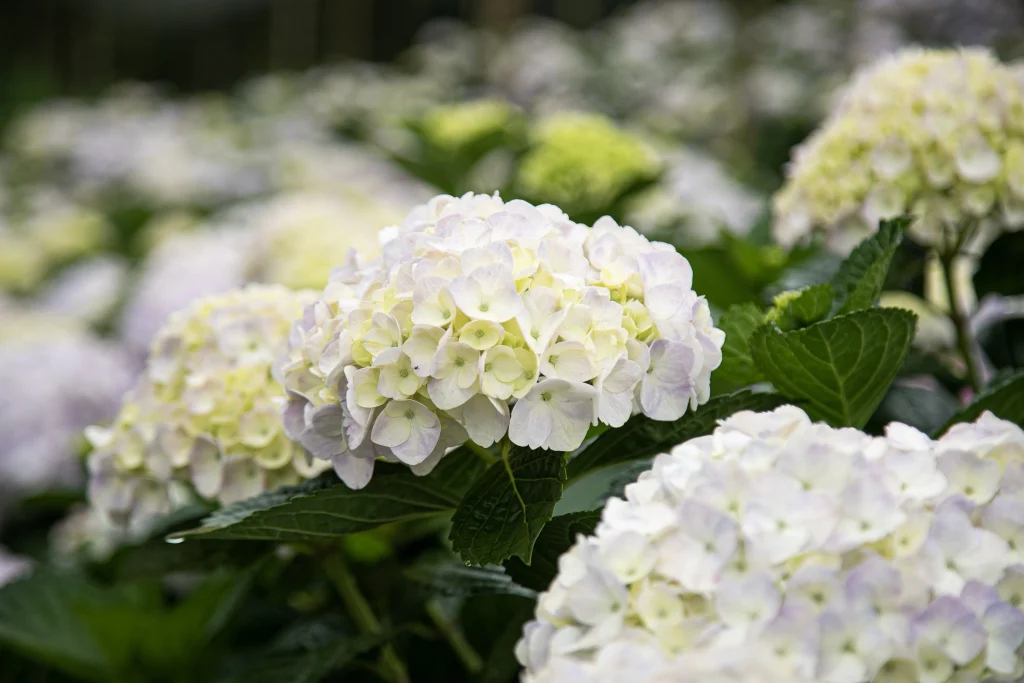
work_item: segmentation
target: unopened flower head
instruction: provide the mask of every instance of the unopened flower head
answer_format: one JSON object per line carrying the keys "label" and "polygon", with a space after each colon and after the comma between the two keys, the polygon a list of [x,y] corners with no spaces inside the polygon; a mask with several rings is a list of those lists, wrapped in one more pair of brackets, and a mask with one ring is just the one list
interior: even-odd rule
{"label": "unopened flower head", "polygon": [[518,123],[519,112],[508,103],[502,100],[477,100],[475,101],[444,105],[435,108],[425,114],[420,124],[420,129],[425,138],[440,149],[452,152],[465,150],[490,138],[504,134],[514,125]]}
{"label": "unopened flower head", "polygon": [[401,461],[426,474],[448,449],[471,439],[486,448],[507,435],[516,445],[565,451],[577,449],[592,424],[620,426],[636,411],[658,420],[674,420],[709,399],[710,372],[720,365],[723,333],[713,327],[706,301],[691,289],[692,274],[688,261],[667,245],[653,242],[605,217],[590,228],[573,222],[556,206],[503,201],[497,196],[467,194],[460,198],[441,195],[413,211],[401,227],[386,231],[382,260],[368,269],[354,262],[336,269],[320,300],[308,309],[292,331],[290,353],[280,371],[291,398],[285,417],[286,429],[315,455],[331,459],[344,482],[356,488],[369,482],[376,457]]}
{"label": "unopened flower head", "polygon": [[962,241],[967,228],[980,223],[985,234],[1024,226],[1024,80],[984,49],[934,50],[912,49],[897,54],[859,72],[822,128],[794,152],[786,184],[775,198],[775,237],[787,246],[806,238],[813,230],[823,231],[832,250],[843,253],[877,228],[878,220],[908,213],[916,216],[911,235],[924,244],[948,250]]}
{"label": "unopened flower head", "polygon": [[799,408],[784,406],[770,413],[741,412],[723,421],[713,434],[687,442],[654,459],[653,466],[607,504],[593,536],[583,537],[558,561],[558,576],[539,599],[535,619],[526,626],[516,654],[526,668],[523,683],[601,683],[626,680],[642,683],[794,681],[808,683],[1016,681],[1024,670],[1024,430],[985,412],[975,423],[957,425],[936,442],[910,426],[892,423],[883,438],[813,423]]}
{"label": "unopened flower head", "polygon": [[557,205],[573,216],[586,216],[605,210],[628,191],[643,183],[655,179],[660,169],[660,162],[651,148],[633,134],[617,128],[612,121],[600,115],[580,113],[558,113],[537,128],[532,148],[521,161],[516,180],[522,195],[536,202],[549,202]]}
{"label": "unopened flower head", "polygon": [[304,450],[285,436],[280,416],[281,385],[271,376],[272,362],[284,349],[290,325],[312,297],[277,286],[252,285],[226,294],[202,299],[174,315],[155,338],[144,376],[126,398],[119,414],[110,429],[92,428],[86,433],[94,448],[89,460],[91,503],[114,519],[131,525],[172,509],[182,493],[191,489],[202,499],[227,504],[280,485],[297,483],[326,469],[322,462],[309,460]]}

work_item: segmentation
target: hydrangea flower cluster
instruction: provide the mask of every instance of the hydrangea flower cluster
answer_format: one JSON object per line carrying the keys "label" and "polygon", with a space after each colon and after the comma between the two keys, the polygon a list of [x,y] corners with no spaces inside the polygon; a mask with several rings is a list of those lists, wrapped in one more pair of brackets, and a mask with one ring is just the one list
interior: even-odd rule
{"label": "hydrangea flower cluster", "polygon": [[722,422],[713,434],[693,440],[655,458],[653,467],[606,505],[594,537],[581,537],[559,561],[559,575],[539,600],[536,615],[516,648],[526,683],[631,681],[646,682],[708,681],[857,683],[864,681],[1012,681],[1024,674],[1024,430],[985,412],[975,423],[957,425],[936,442],[910,426],[892,423],[883,438],[813,423],[799,408],[784,406],[770,413],[741,412]]}
{"label": "hydrangea flower cluster", "polygon": [[401,227],[387,229],[380,264],[362,269],[356,261],[336,269],[320,300],[310,307],[292,331],[290,353],[281,366],[282,381],[291,396],[285,417],[286,429],[314,455],[332,460],[341,478],[352,488],[368,483],[377,456],[404,462],[420,474],[428,472],[448,449],[469,439],[486,448],[507,435],[515,445],[569,451],[579,447],[592,423],[621,426],[636,411],[658,420],[673,420],[709,399],[710,372],[720,364],[724,334],[713,327],[706,301],[691,290],[692,273],[688,262],[668,245],[653,242],[605,217],[591,228],[573,222],[557,207],[470,193],[458,198],[441,195],[414,210]]}
{"label": "hydrangea flower cluster", "polygon": [[421,119],[420,128],[424,137],[441,150],[449,152],[460,152],[489,138],[503,134],[511,127],[517,124],[518,112],[506,101],[494,99],[486,99],[439,106],[427,112]]}
{"label": "hydrangea flower cluster", "polygon": [[775,238],[789,246],[818,230],[823,231],[832,250],[845,252],[877,228],[878,220],[910,212],[917,217],[911,232],[921,243],[944,249],[956,243],[967,224],[983,221],[988,231],[1024,226],[1024,81],[984,49],[955,50],[906,50],[859,72],[822,128],[795,151],[787,182],[775,198]]}
{"label": "hydrangea flower cluster", "polygon": [[565,112],[553,115],[536,129],[532,147],[520,162],[515,183],[523,195],[537,202],[549,202],[557,205],[573,216],[590,215],[604,210],[631,189],[657,177],[662,165],[654,151],[639,138],[618,128],[609,118],[595,114]]}
{"label": "hydrangea flower cluster", "polygon": [[0,196],[0,290],[21,292],[32,291],[43,281],[50,270],[101,248],[110,239],[110,227],[101,214],[85,206],[69,201],[50,188],[32,188],[17,202],[12,201],[5,207],[4,197]]}
{"label": "hydrangea flower cluster", "polygon": [[130,358],[117,346],[93,337],[74,319],[4,307],[0,304],[0,403],[4,406],[0,413],[0,515],[24,497],[55,489],[76,487],[82,480],[81,460],[82,430],[95,422],[110,419],[117,411],[121,395],[131,386],[135,374]]}
{"label": "hydrangea flower cluster", "polygon": [[168,511],[191,489],[203,499],[228,504],[280,485],[293,484],[324,471],[324,464],[313,460],[283,433],[279,403],[284,390],[271,374],[272,362],[283,352],[290,325],[313,296],[278,286],[252,285],[238,291],[202,299],[174,315],[155,338],[144,376],[127,397],[111,428],[91,428],[86,434],[94,448],[89,459],[91,503],[111,518],[131,526]]}

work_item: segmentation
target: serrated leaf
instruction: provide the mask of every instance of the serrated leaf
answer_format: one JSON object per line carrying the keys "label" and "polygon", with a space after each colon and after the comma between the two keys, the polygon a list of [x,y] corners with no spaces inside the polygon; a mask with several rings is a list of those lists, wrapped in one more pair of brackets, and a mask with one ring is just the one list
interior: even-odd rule
{"label": "serrated leaf", "polygon": [[711,433],[719,421],[741,410],[763,411],[770,410],[786,402],[786,398],[774,393],[757,393],[750,390],[743,390],[727,395],[714,397],[695,411],[687,413],[678,420],[669,422],[658,421],[639,415],[632,417],[622,428],[607,431],[568,463],[568,476],[571,481],[591,471],[619,463],[649,457],[666,451],[678,444],[693,438]]}
{"label": "serrated leaf", "polygon": [[497,564],[514,554],[530,562],[535,540],[545,523],[550,519],[554,506],[560,498],[566,476],[565,459],[561,452],[509,446],[503,450],[502,457],[484,472],[465,495],[453,517],[450,537],[453,547],[468,564]]}
{"label": "serrated leaf", "polygon": [[764,316],[754,303],[745,303],[732,306],[722,315],[719,326],[725,333],[725,341],[722,348],[722,363],[714,373],[714,378],[735,386],[741,386],[763,381],[763,377],[754,364],[750,353],[749,340],[753,333],[764,321]]}
{"label": "serrated leaf", "polygon": [[899,309],[868,309],[827,320],[799,330],[784,332],[774,325],[764,326],[753,335],[751,347],[755,363],[782,394],[802,402],[811,416],[837,426],[864,427],[897,375],[913,340],[916,321],[915,314]]}
{"label": "serrated leaf", "polygon": [[531,564],[527,565],[518,558],[509,558],[504,564],[507,575],[518,584],[534,591],[542,591],[547,589],[557,573],[559,557],[567,551],[574,543],[578,534],[591,535],[601,517],[601,510],[595,510],[568,514],[555,517],[546,525],[537,540]]}
{"label": "serrated leaf", "polygon": [[537,597],[535,591],[517,584],[510,575],[500,569],[480,567],[468,567],[446,558],[445,560],[430,560],[418,562],[403,573],[407,578],[429,589],[434,594],[449,597],[465,597],[494,594],[508,594],[531,598]]}
{"label": "serrated leaf", "polygon": [[953,425],[962,422],[968,422],[976,420],[983,412],[989,411],[1000,418],[1014,423],[1024,429],[1024,372],[1017,372],[1004,380],[992,385],[979,394],[972,403],[953,416],[935,435],[939,436]]}
{"label": "serrated leaf", "polygon": [[460,449],[447,455],[430,475],[418,477],[405,465],[378,463],[373,478],[365,488],[353,491],[340,482],[325,489],[319,479],[296,487],[285,487],[229,506],[207,518],[200,527],[173,535],[171,538],[187,538],[284,541],[314,540],[341,536],[374,528],[386,524],[429,516],[449,513],[456,508],[465,489],[483,468],[483,462],[467,450]]}
{"label": "serrated leaf", "polygon": [[796,329],[824,319],[830,312],[834,297],[834,291],[831,285],[827,283],[819,283],[794,292],[786,292],[776,297],[774,308],[767,314],[766,319],[776,323],[783,330]]}
{"label": "serrated leaf", "polygon": [[885,283],[886,276],[893,258],[912,219],[905,216],[879,222],[878,232],[861,242],[842,263],[832,281],[832,286],[835,292],[833,306],[836,316],[868,308],[876,303]]}

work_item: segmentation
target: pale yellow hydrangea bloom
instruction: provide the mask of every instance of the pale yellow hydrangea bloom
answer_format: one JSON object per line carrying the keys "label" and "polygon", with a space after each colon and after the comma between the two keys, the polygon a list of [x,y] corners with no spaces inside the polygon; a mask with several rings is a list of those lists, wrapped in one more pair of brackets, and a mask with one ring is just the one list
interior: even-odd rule
{"label": "pale yellow hydrangea bloom", "polygon": [[293,288],[321,288],[327,283],[331,269],[346,260],[350,250],[354,249],[367,259],[376,256],[380,250],[378,235],[379,227],[394,222],[400,215],[367,199],[357,200],[316,193],[294,193],[281,195],[262,205],[255,214],[257,237],[260,244],[255,258],[258,278],[263,281],[277,283]]}
{"label": "pale yellow hydrangea bloom", "polygon": [[254,285],[226,294],[202,299],[174,315],[154,340],[145,375],[128,395],[111,429],[90,429],[87,435],[95,449],[89,459],[91,504],[118,520],[134,523],[173,509],[183,490],[192,489],[202,499],[227,504],[282,485],[293,484],[322,472],[329,464],[309,459],[304,450],[286,438],[281,421],[279,403],[284,391],[271,372],[272,363],[285,346],[290,326],[313,297],[278,286]]}
{"label": "pale yellow hydrangea bloom", "polygon": [[859,72],[822,128],[795,151],[785,185],[775,198],[775,238],[787,246],[807,238],[815,230],[823,232],[831,249],[843,254],[876,229],[879,220],[910,212],[916,217],[910,233],[920,243],[946,251],[960,244],[964,228],[980,224],[978,233],[988,236],[1024,225],[1024,79],[984,49],[946,50],[912,49],[897,54]]}

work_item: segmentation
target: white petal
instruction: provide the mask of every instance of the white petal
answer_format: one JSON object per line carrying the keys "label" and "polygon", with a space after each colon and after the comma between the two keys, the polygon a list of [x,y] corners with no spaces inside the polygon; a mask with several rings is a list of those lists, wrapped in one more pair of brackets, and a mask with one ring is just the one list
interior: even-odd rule
{"label": "white petal", "polygon": [[332,458],[333,467],[340,479],[351,489],[362,489],[368,484],[372,477],[374,466],[374,459],[357,457],[349,453],[345,453]]}

